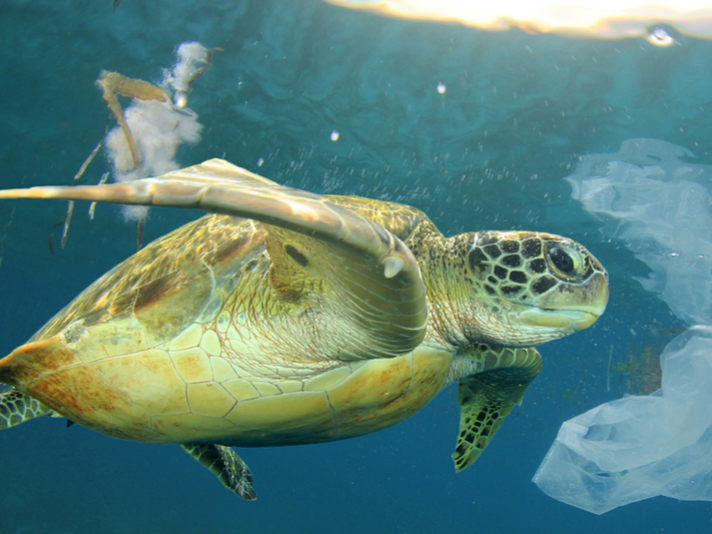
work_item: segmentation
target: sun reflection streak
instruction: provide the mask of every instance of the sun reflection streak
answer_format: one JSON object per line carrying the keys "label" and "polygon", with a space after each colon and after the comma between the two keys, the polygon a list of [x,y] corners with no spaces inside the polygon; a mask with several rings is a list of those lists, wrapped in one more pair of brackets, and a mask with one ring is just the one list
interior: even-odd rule
{"label": "sun reflection streak", "polygon": [[674,4],[668,0],[669,5],[648,0],[499,0],[490,4],[467,0],[324,0],[332,4],[392,17],[445,22],[460,23],[491,31],[501,31],[517,27],[533,33],[554,33],[570,37],[613,39],[632,37],[641,37],[658,46],[668,46],[673,44],[672,38],[659,26],[668,25],[685,35],[712,40],[712,0],[675,0]]}

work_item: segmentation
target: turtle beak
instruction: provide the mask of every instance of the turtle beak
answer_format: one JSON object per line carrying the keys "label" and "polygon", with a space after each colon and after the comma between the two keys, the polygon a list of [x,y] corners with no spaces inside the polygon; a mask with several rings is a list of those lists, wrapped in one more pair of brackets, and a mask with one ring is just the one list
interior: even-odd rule
{"label": "turtle beak", "polygon": [[566,286],[565,290],[555,293],[547,298],[541,305],[522,312],[519,317],[522,324],[530,327],[552,329],[559,331],[564,336],[590,327],[604,313],[609,297],[609,291],[606,272],[595,273],[585,284],[578,286]]}
{"label": "turtle beak", "polygon": [[586,310],[555,310],[534,308],[521,313],[519,317],[522,325],[535,328],[551,329],[566,335],[588,328],[598,319],[600,313],[591,312]]}

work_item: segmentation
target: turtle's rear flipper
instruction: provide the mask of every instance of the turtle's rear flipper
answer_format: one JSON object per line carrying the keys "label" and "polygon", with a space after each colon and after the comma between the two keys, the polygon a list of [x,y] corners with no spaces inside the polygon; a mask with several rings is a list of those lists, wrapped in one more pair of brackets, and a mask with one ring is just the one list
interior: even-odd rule
{"label": "turtle's rear flipper", "polygon": [[256,500],[257,496],[252,486],[252,477],[250,469],[242,459],[229,447],[218,445],[188,445],[182,444],[182,448],[205,467],[209,469],[220,480],[224,486],[233,491],[242,498],[248,501]]}
{"label": "turtle's rear flipper", "polygon": [[455,451],[452,456],[458,473],[476,461],[502,424],[503,420],[522,399],[525,389],[543,368],[541,358],[535,349],[502,349],[478,349],[467,356],[483,366],[481,373],[459,380],[458,399],[461,410],[460,415],[460,427]]}
{"label": "turtle's rear flipper", "polygon": [[16,426],[26,421],[40,416],[49,415],[53,413],[51,409],[37,400],[14,389],[4,392],[0,392],[0,430]]}

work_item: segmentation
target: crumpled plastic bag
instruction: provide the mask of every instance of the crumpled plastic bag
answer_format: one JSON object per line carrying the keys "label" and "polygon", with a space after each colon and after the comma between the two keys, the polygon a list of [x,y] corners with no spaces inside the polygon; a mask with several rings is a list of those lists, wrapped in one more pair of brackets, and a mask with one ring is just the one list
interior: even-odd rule
{"label": "crumpled plastic bag", "polygon": [[633,396],[606,403],[564,423],[533,480],[545,494],[564,502],[599,515],[620,506],[661,495],[683,500],[712,500],[712,326],[712,305],[712,198],[707,188],[712,182],[712,167],[690,163],[682,159],[693,156],[688,150],[663,141],[648,139],[633,139],[624,142],[618,154],[587,156],[568,180],[573,184],[573,197],[581,201],[586,209],[607,222],[601,230],[607,236],[624,240],[637,257],[651,268],[651,275],[640,281],[645,288],[658,294],[678,317],[695,326],[669,344],[661,357],[663,376],[661,390],[649,396]]}
{"label": "crumpled plastic bag", "polygon": [[661,391],[649,396],[631,396],[604,404],[564,423],[533,480],[548,496],[599,515],[620,506],[660,495],[683,500],[712,500],[712,327],[694,327],[668,345],[662,356],[663,379]]}
{"label": "crumpled plastic bag", "polygon": [[639,259],[647,264],[652,271],[647,278],[637,278],[644,288],[659,295],[679,318],[689,324],[712,324],[712,196],[709,191],[712,184],[712,166],[690,163],[694,155],[685,148],[656,139],[632,139],[624,142],[618,154],[594,154],[584,157],[572,175],[566,179],[572,184],[572,197],[582,202],[585,209],[605,222],[601,232],[608,237],[623,240]]}

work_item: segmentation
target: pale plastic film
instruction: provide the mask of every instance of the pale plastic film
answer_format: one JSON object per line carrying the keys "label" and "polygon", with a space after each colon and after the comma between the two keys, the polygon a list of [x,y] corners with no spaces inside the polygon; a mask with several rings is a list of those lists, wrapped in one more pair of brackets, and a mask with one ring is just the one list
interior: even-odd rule
{"label": "pale plastic film", "polygon": [[674,340],[662,355],[663,385],[659,392],[649,396],[631,396],[601,405],[563,424],[556,439],[535,476],[534,481],[540,489],[555,499],[599,515],[620,506],[661,495],[683,500],[712,500],[712,376],[712,327],[695,327]]}
{"label": "pale plastic film", "polygon": [[689,163],[693,155],[685,149],[659,140],[635,139],[624,142],[619,154],[587,156],[569,179],[573,187],[572,196],[581,201],[586,209],[607,222],[602,231],[605,235],[624,240],[637,257],[651,268],[650,276],[639,280],[645,288],[658,294],[678,317],[694,326],[670,343],[661,356],[662,389],[650,396],[632,396],[606,403],[564,423],[534,478],[540,489],[555,499],[594,513],[601,514],[620,506],[661,495],[683,500],[712,500],[712,326],[712,265],[712,199],[709,193],[712,167]]}

